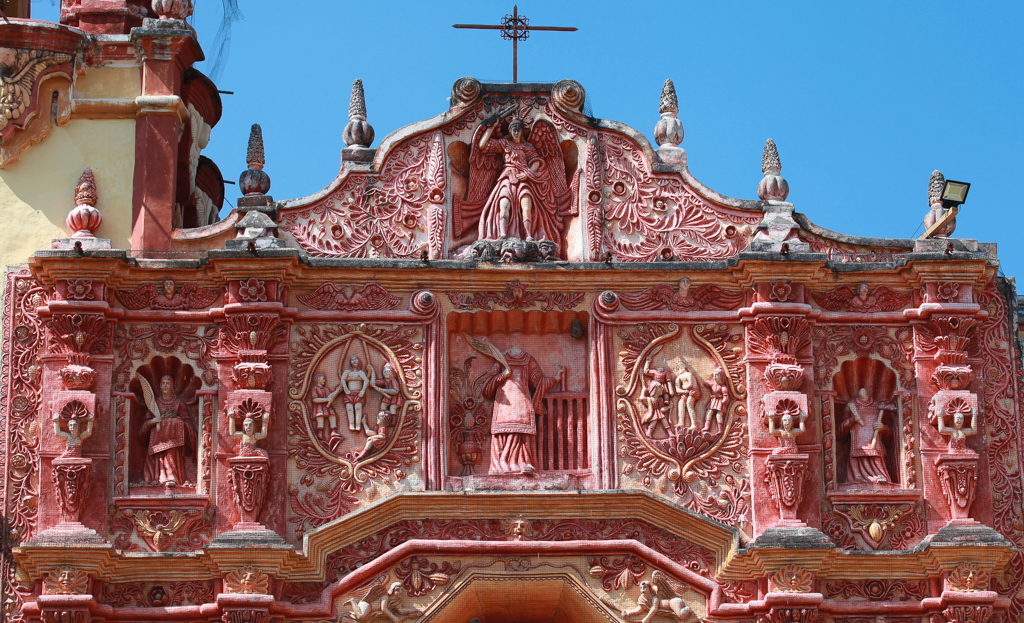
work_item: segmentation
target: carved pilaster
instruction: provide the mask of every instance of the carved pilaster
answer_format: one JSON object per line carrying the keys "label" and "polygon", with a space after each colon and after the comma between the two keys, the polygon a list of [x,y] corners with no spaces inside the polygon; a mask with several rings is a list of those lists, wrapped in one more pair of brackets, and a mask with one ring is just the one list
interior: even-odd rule
{"label": "carved pilaster", "polygon": [[767,459],[767,471],[766,480],[771,495],[778,503],[781,520],[775,525],[785,527],[805,527],[805,523],[797,518],[798,506],[803,497],[803,485],[808,476],[809,454],[772,454]]}
{"label": "carved pilaster", "polygon": [[93,460],[89,458],[73,457],[60,457],[53,460],[52,465],[52,478],[59,506],[61,524],[79,524],[82,511],[91,491],[93,465]]}
{"label": "carved pilaster", "polygon": [[270,479],[269,459],[263,456],[254,456],[248,457],[238,456],[227,459],[229,466],[229,471],[228,475],[237,508],[241,517],[241,522],[235,525],[235,529],[260,528],[259,517],[265,502],[267,489]]}

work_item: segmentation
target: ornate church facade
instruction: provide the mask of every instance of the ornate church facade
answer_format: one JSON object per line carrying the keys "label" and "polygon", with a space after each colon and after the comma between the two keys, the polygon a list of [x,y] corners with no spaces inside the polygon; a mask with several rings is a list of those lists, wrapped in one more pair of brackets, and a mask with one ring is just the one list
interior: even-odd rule
{"label": "ornate church facade", "polygon": [[937,171],[928,184],[929,239],[858,238],[824,230],[793,209],[775,143],[766,143],[757,201],[722,197],[689,174],[674,87],[666,81],[652,144],[635,128],[583,114],[585,90],[578,82],[485,84],[468,77],[454,82],[448,110],[390,133],[374,148],[360,81],[354,84],[340,172],[327,187],[299,200],[273,200],[259,126],[253,126],[236,207],[221,221],[225,178],[201,152],[222,112],[216,85],[191,66],[202,58],[185,0],[62,0],[61,25],[15,18],[0,26],[0,209],[15,228],[6,233],[0,384],[0,473],[4,503],[0,584],[4,621],[57,623],[164,621],[414,623],[678,622],[809,623],[984,623],[1023,620],[1024,596],[1021,363],[1015,285],[1001,276],[994,245],[955,237]]}

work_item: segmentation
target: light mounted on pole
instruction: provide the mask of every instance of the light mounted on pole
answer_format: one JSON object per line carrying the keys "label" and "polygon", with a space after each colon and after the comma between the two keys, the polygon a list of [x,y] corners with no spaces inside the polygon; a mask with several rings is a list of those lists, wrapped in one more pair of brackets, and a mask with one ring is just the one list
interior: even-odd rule
{"label": "light mounted on pole", "polygon": [[965,203],[971,184],[969,183],[951,180],[946,180],[942,191],[941,198],[943,207],[948,208],[961,205]]}

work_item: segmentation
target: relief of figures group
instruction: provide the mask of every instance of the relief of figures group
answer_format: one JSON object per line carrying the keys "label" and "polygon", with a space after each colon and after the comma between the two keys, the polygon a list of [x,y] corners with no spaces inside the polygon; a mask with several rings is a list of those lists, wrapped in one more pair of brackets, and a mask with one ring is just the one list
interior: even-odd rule
{"label": "relief of figures group", "polygon": [[[680,361],[674,379],[668,369],[662,367],[652,368],[645,362],[644,374],[646,381],[642,390],[641,397],[645,410],[641,421],[648,436],[653,437],[659,425],[668,433],[668,426],[682,427],[718,434],[722,431],[723,413],[727,412],[728,390],[724,371],[721,367],[715,368],[711,379],[703,381],[711,397],[702,415],[697,412],[696,405],[702,394],[702,390],[693,372],[684,361]],[[673,410],[677,416],[673,424],[671,417]],[[671,408],[675,401],[675,410]]]}

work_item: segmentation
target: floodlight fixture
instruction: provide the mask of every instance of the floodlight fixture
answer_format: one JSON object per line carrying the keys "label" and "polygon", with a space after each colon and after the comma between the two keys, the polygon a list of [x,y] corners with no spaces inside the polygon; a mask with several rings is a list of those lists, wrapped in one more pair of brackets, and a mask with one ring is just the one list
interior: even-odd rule
{"label": "floodlight fixture", "polygon": [[943,207],[948,208],[961,205],[965,203],[968,193],[970,187],[970,183],[946,179],[941,196]]}

